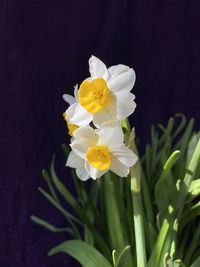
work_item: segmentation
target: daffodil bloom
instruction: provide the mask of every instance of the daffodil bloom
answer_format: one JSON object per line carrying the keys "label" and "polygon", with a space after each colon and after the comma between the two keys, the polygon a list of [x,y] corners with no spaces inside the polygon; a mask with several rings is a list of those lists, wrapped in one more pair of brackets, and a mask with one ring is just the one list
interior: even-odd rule
{"label": "daffodil bloom", "polygon": [[73,137],[73,133],[78,127],[79,129],[79,126],[74,124],[72,124],[68,122],[66,112],[64,112],[63,115],[65,121],[67,125],[68,133],[69,135]]}
{"label": "daffodil bloom", "polygon": [[130,92],[134,85],[135,81],[135,73],[133,69],[121,64],[113,66],[107,69],[105,65],[101,60],[94,56],[89,59],[89,69],[91,77],[90,77],[82,82],[79,89],[75,91],[75,98],[71,97],[74,101],[66,111],[67,117],[70,123],[81,126],[89,125],[91,121],[97,126],[101,125],[103,122],[111,120],[121,120],[126,118],[134,112],[136,105],[134,101],[135,96]]}
{"label": "daffodil bloom", "polygon": [[[64,120],[66,121],[68,132],[70,136],[73,136],[73,133],[79,126],[75,124],[69,122],[69,121],[67,118],[66,110],[63,114]],[[76,98],[70,95],[66,94],[64,94],[63,97],[64,100],[70,105],[74,104],[76,102]],[[74,88],[74,93],[75,97],[77,94],[78,86],[77,84]]]}
{"label": "daffodil bloom", "polygon": [[75,168],[76,170],[76,174],[79,179],[83,181],[89,180],[90,176],[87,171],[85,167],[85,160],[84,160],[76,154],[75,155],[74,151],[71,151],[68,157],[66,166],[68,166],[72,168]]}
{"label": "daffodil bloom", "polygon": [[94,129],[89,126],[85,126],[81,127],[74,131],[73,137],[74,138],[71,144],[72,151],[69,156],[66,165],[73,168],[76,168],[77,175],[81,180],[85,180],[90,177],[94,179],[99,178],[109,170],[121,177],[126,177],[129,173],[130,167],[134,165],[138,158],[130,149],[125,146],[124,141],[124,136],[120,125],[118,121],[107,121],[101,125],[98,129]]}

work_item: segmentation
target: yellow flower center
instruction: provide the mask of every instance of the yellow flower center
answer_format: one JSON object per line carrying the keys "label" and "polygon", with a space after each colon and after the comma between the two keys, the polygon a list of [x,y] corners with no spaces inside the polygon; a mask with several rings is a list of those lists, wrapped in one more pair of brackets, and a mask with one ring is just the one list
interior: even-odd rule
{"label": "yellow flower center", "polygon": [[73,132],[78,128],[79,128],[79,126],[74,124],[69,123],[67,120],[66,112],[64,112],[63,115],[65,122],[66,120],[68,132],[70,136],[73,136]]}
{"label": "yellow flower center", "polygon": [[80,84],[79,95],[79,101],[82,106],[89,112],[93,114],[94,114],[103,110],[109,98],[109,90],[107,86],[106,81],[102,78],[98,78],[91,81],[86,81],[88,80],[83,81],[81,85]]}
{"label": "yellow flower center", "polygon": [[98,145],[100,146],[93,146],[88,149],[86,153],[86,157],[90,164],[95,168],[99,170],[105,170],[109,168],[112,162],[112,156],[109,150],[106,146],[102,145]]}

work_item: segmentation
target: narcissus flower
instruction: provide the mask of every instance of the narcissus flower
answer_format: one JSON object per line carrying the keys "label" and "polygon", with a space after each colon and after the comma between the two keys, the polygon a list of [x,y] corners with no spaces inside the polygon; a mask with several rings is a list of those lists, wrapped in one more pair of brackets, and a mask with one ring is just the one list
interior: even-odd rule
{"label": "narcissus flower", "polygon": [[96,57],[92,56],[89,60],[89,69],[91,77],[90,77],[82,82],[79,89],[75,91],[75,98],[68,96],[75,100],[66,111],[67,117],[70,123],[82,126],[88,125],[92,121],[97,126],[101,125],[103,122],[111,120],[121,120],[126,118],[134,112],[136,105],[134,101],[135,96],[130,92],[134,85],[135,81],[135,73],[133,69],[121,64],[113,66],[107,69],[104,63]]}
{"label": "narcissus flower", "polygon": [[[73,136],[73,132],[78,128],[79,128],[79,126],[75,124],[69,122],[69,120],[68,120],[66,112],[64,112],[63,115],[65,121],[66,121],[68,132],[70,136]],[[70,105],[74,104],[75,102],[76,104],[76,98],[70,95],[66,94],[64,94],[63,97],[64,100]],[[74,93],[75,97],[77,94],[78,86],[77,84],[74,88]]]}
{"label": "narcissus flower", "polygon": [[75,168],[76,170],[76,174],[79,179],[83,181],[89,180],[90,176],[87,171],[85,167],[85,160],[84,160],[80,157],[73,152],[75,151],[71,151],[68,157],[67,163],[66,166],[68,166],[72,168]]}
{"label": "narcissus flower", "polygon": [[63,114],[63,116],[65,121],[67,125],[68,133],[71,137],[73,137],[73,133],[78,127],[79,129],[79,126],[74,124],[69,123],[68,119],[67,121],[67,116],[65,111]]}
{"label": "narcissus flower", "polygon": [[[124,141],[124,136],[120,125],[118,121],[107,121],[98,128],[100,129],[94,129],[89,126],[85,126],[81,127],[74,131],[73,137],[74,138],[71,144],[72,151],[69,156],[66,165],[73,168],[76,168],[77,175],[81,180],[85,180],[88,177],[95,179],[100,177],[109,170],[121,177],[126,177],[129,173],[130,167],[134,165],[138,158],[130,149],[125,146]],[[81,169],[82,173],[79,173]],[[87,177],[86,173],[89,175]]]}

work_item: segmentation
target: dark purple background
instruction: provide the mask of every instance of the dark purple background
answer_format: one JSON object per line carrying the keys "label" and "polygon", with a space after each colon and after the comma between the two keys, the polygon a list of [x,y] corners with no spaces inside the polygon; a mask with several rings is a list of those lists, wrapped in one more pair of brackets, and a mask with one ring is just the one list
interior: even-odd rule
{"label": "dark purple background", "polygon": [[50,248],[64,241],[67,237],[62,234],[54,235],[33,224],[28,217],[33,213],[39,215],[60,226],[65,226],[65,221],[61,215],[43,199],[37,191],[38,186],[46,186],[40,174],[42,168],[49,166],[52,153],[57,152],[59,161],[59,174],[64,174],[63,181],[67,184],[71,184],[71,179],[64,167],[65,162],[60,147],[61,143],[68,142],[65,125],[61,116],[66,107],[62,99],[62,94],[67,92],[71,94],[73,86],[76,82],[80,83],[88,74],[88,59],[92,53],[99,57],[109,66],[119,63],[123,63],[133,67],[136,71],[137,79],[134,91],[137,97],[138,109],[131,118],[132,124],[136,126],[142,144],[147,141],[151,122],[165,122],[169,116],[177,112],[182,112],[189,116],[194,116],[197,121],[197,127],[200,127],[199,112],[200,92],[200,0],[136,0],[132,1],[120,0],[95,1],[55,0],[0,0],[0,117],[1,121],[0,170],[1,177],[0,182],[0,267],[25,267],[76,266],[69,257],[60,255],[49,258],[45,255]]}

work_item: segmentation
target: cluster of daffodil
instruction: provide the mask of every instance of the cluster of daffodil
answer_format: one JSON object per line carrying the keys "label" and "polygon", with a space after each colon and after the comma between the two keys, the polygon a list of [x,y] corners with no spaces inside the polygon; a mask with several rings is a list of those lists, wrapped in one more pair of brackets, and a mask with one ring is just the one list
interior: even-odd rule
{"label": "cluster of daffodil", "polygon": [[[122,64],[111,67],[107,69],[104,63],[93,55],[89,60],[90,77],[84,80],[79,86],[75,85],[74,97],[66,93],[63,97],[69,106],[63,115],[68,127],[68,131],[71,136],[71,152],[68,151],[68,146],[62,144],[67,160],[66,165],[76,170],[71,172],[76,192],[74,196],[63,182],[59,179],[55,170],[55,156],[52,161],[50,171],[43,170],[42,174],[49,188],[49,192],[39,188],[42,195],[67,219],[69,227],[57,227],[35,215],[31,217],[33,221],[54,233],[66,232],[72,236],[72,240],[66,241],[50,250],[49,255],[64,252],[75,258],[83,267],[200,267],[200,226],[199,222],[200,208],[200,132],[196,133],[193,128],[194,124],[193,118],[188,122],[183,115],[177,114],[174,118],[170,118],[166,126],[159,125],[159,131],[152,125],[151,134],[151,142],[146,147],[145,152],[140,161],[135,153],[134,134],[131,130],[127,119],[135,110],[135,96],[130,92],[135,82],[135,74],[134,70]],[[60,200],[60,196],[72,207],[75,214],[65,209]],[[82,182],[91,178],[99,181],[91,181],[89,188]],[[118,179],[118,177],[128,177],[125,179]]]}
{"label": "cluster of daffodil", "polygon": [[74,97],[67,94],[63,95],[64,100],[70,105],[63,115],[67,123],[69,134],[72,136],[70,145],[72,149],[67,161],[67,166],[76,169],[76,173],[79,178],[84,181],[90,178],[95,179],[99,178],[109,170],[121,177],[126,177],[129,173],[130,167],[136,163],[137,159],[137,155],[126,146],[124,142],[124,136],[120,122],[125,119],[134,112],[136,105],[134,101],[135,95],[130,92],[134,85],[135,81],[135,73],[133,69],[121,64],[113,66],[107,69],[104,63],[94,55],[89,60],[89,71],[91,76],[83,81],[80,86],[76,85],[74,92]]}

